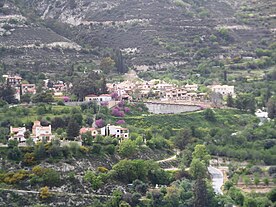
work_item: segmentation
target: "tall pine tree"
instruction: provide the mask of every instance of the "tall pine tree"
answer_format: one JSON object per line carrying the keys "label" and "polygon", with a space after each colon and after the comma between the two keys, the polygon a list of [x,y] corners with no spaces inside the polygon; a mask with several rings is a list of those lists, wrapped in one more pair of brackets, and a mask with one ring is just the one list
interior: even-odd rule
{"label": "tall pine tree", "polygon": [[127,72],[127,68],[125,64],[123,56],[121,50],[117,49],[116,51],[115,49],[115,54],[114,58],[115,62],[115,66],[117,70],[118,73],[125,73]]}
{"label": "tall pine tree", "polygon": [[234,102],[233,98],[231,94],[228,94],[227,97],[227,106],[230,107],[234,107]]}
{"label": "tall pine tree", "polygon": [[69,118],[71,119],[69,120],[66,132],[67,132],[67,138],[70,140],[74,140],[79,134],[80,126],[77,121],[73,118]]}

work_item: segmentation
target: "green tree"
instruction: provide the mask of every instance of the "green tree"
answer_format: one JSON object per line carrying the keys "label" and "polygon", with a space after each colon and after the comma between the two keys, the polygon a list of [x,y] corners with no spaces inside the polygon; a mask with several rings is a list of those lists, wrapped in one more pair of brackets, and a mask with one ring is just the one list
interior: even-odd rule
{"label": "green tree", "polygon": [[268,196],[269,200],[271,200],[274,204],[276,201],[276,188],[273,188],[268,194]]}
{"label": "green tree", "polygon": [[60,179],[60,174],[56,171],[52,169],[46,169],[42,176],[43,180],[43,183],[47,186],[57,186],[59,185],[61,180]]}
{"label": "green tree", "polygon": [[23,103],[30,103],[31,101],[31,94],[27,93],[23,95],[20,97],[20,102]]}
{"label": "green tree", "polygon": [[83,100],[86,95],[93,94],[98,95],[102,93],[101,90],[102,87],[103,89],[103,82],[102,77],[98,74],[94,72],[90,72],[87,76],[78,78],[75,79],[73,83],[72,92],[74,94],[77,96],[78,100]]}
{"label": "green tree", "polygon": [[227,106],[230,107],[234,107],[234,102],[233,98],[231,94],[228,94],[227,97]]}
{"label": "green tree", "polygon": [[10,86],[4,85],[0,85],[0,99],[1,99],[5,101],[10,104],[17,103],[18,101],[16,100],[14,94],[15,96],[15,90]]}
{"label": "green tree", "polygon": [[258,175],[255,175],[254,178],[254,183],[256,186],[259,185],[260,181],[260,179]]}
{"label": "green tree", "polygon": [[213,110],[211,109],[206,109],[204,113],[204,115],[205,119],[212,122],[216,120],[216,118]]}
{"label": "green tree", "polygon": [[263,178],[263,181],[266,186],[270,185],[269,184],[269,179],[270,178],[267,177]]}
{"label": "green tree", "polygon": [[35,143],[32,138],[27,138],[26,143],[26,145],[30,147],[34,147],[35,145]]}
{"label": "green tree", "polygon": [[72,118],[71,117],[68,123],[67,130],[66,129],[68,139],[70,140],[74,140],[79,134],[80,126],[76,120]]}
{"label": "green tree", "polygon": [[8,150],[8,159],[9,159],[13,160],[18,161],[22,159],[22,153],[20,149],[16,146],[17,147],[13,147],[13,148]]}
{"label": "green tree", "polygon": [[115,66],[117,70],[118,73],[123,73],[127,72],[127,68],[125,64],[125,63],[121,50],[117,49],[116,51],[115,49],[115,54],[113,59],[115,60]]}
{"label": "green tree", "polygon": [[197,144],[199,145],[196,145],[193,153],[192,154],[193,159],[197,159],[204,162],[207,167],[209,164],[209,160],[210,162],[211,157],[207,151],[206,146],[201,144]]}
{"label": "green tree", "polygon": [[87,182],[91,183],[93,189],[96,190],[100,188],[103,184],[103,180],[102,182],[101,177],[96,175],[97,174],[93,172],[89,170],[85,173],[84,178]]}
{"label": "green tree", "polygon": [[243,176],[243,181],[246,186],[247,186],[252,183],[251,182],[251,181],[249,177],[247,176]]}
{"label": "green tree", "polygon": [[36,145],[34,152],[36,160],[41,160],[45,158],[46,156],[46,151],[45,147],[43,143],[38,143],[40,144]]}
{"label": "green tree", "polygon": [[53,96],[51,92],[42,92],[35,94],[32,98],[32,102],[37,103],[49,103],[54,102],[54,100]]}
{"label": "green tree", "polygon": [[192,176],[196,179],[202,179],[206,177],[207,173],[207,168],[204,162],[196,158],[193,158],[192,162],[191,163],[189,171]]}
{"label": "green tree", "polygon": [[248,196],[246,196],[244,202],[243,207],[258,207],[256,199],[252,197]]}
{"label": "green tree", "polygon": [[119,207],[120,203],[120,202],[122,199],[123,194],[119,189],[118,191],[117,189],[113,191],[112,196],[108,201],[106,205],[108,207]]}
{"label": "green tree", "polygon": [[267,103],[267,107],[268,115],[269,118],[274,119],[276,116],[276,96],[274,96],[270,98],[269,99]]}
{"label": "green tree", "polygon": [[181,129],[177,134],[173,140],[174,143],[176,147],[177,147],[182,150],[190,143],[192,142],[192,131],[189,129]]}
{"label": "green tree", "polygon": [[110,57],[106,57],[102,59],[100,65],[100,69],[106,74],[110,73],[114,68],[115,64],[115,61]]}
{"label": "green tree", "polygon": [[244,201],[244,196],[240,189],[234,188],[236,187],[231,187],[229,190],[228,195],[234,200],[236,204],[242,206]]}
{"label": "green tree", "polygon": [[191,174],[196,180],[194,186],[193,193],[194,191],[194,207],[202,206],[207,207],[211,205],[211,201],[208,197],[207,186],[205,178],[207,177],[207,167],[209,164],[210,159],[210,155],[207,152],[205,145],[196,145],[193,153],[192,154],[193,159],[190,166],[190,170],[189,170]]}
{"label": "green tree", "polygon": [[250,111],[252,113],[254,113],[256,108],[256,102],[254,96],[251,94],[244,93],[242,94],[238,94],[236,100],[236,107],[241,110]]}
{"label": "green tree", "polygon": [[91,146],[93,145],[93,141],[94,139],[91,133],[92,132],[87,132],[83,134],[81,134],[81,139],[82,137],[83,144]]}
{"label": "green tree", "polygon": [[203,179],[197,179],[195,182],[193,191],[194,193],[194,207],[211,207],[210,204],[210,200],[208,199],[207,188],[206,181]]}
{"label": "green tree", "polygon": [[119,146],[118,150],[119,154],[123,157],[128,157],[132,156],[135,152],[136,150],[136,146],[135,142],[129,139],[122,141]]}

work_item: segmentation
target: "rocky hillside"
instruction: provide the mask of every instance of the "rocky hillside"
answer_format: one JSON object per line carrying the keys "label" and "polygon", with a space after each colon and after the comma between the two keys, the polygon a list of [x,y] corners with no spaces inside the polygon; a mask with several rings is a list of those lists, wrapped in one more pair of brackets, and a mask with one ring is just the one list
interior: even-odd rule
{"label": "rocky hillside", "polygon": [[68,69],[73,62],[84,60],[91,58],[95,58],[91,51],[83,48],[75,42],[57,33],[37,22],[23,15],[21,9],[13,3],[9,2],[4,7],[0,9],[0,55],[6,69],[30,69],[36,71],[40,70],[45,71],[52,71]]}
{"label": "rocky hillside", "polygon": [[[0,42],[4,47],[12,41],[17,48],[26,55],[21,57],[25,60],[18,60],[20,65],[33,58],[35,63],[40,63],[43,58],[53,61],[57,65],[62,65],[65,61],[73,62],[77,59],[86,58],[93,58],[91,51],[81,54],[81,48],[121,48],[128,59],[128,64],[139,70],[147,69],[151,66],[155,66],[155,69],[163,69],[163,67],[185,65],[183,67],[196,66],[206,59],[219,60],[236,57],[245,57],[256,58],[255,49],[260,48],[267,48],[269,44],[275,40],[275,30],[276,26],[275,13],[275,2],[271,0],[262,1],[236,0],[227,1],[221,0],[213,0],[207,1],[199,0],[104,0],[23,0],[15,2],[19,9],[19,18],[22,13],[29,18],[21,21],[20,25],[15,25],[1,37]],[[35,25],[31,22],[34,17],[41,24]],[[64,23],[69,26],[62,28],[60,23]],[[65,46],[68,51],[58,51]],[[13,58],[6,54],[6,59]],[[49,49],[49,45],[55,48]],[[17,28],[11,33],[15,26]],[[47,29],[41,26],[46,25]]]}

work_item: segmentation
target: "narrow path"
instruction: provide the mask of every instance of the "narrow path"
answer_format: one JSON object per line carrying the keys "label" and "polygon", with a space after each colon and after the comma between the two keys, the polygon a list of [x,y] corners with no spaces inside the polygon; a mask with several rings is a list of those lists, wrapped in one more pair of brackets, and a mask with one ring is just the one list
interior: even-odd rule
{"label": "narrow path", "polygon": [[176,168],[164,168],[164,171],[180,171],[182,169],[178,168],[174,167]]}
{"label": "narrow path", "polygon": [[176,160],[176,155],[173,156],[162,160],[158,160],[157,163],[161,163],[170,161],[175,160]]}
{"label": "narrow path", "polygon": [[[222,189],[221,189],[224,183],[224,179],[223,172],[220,170],[212,166],[209,166],[208,168],[208,172],[210,173],[212,178],[213,188],[216,194],[223,194]],[[156,161],[158,163],[162,163],[172,161],[177,159],[176,155],[173,156],[162,160]],[[170,168],[162,168],[166,171],[177,171],[181,170],[180,168],[176,167],[172,167]],[[188,169],[189,168],[185,169],[188,170]]]}
{"label": "narrow path", "polygon": [[[55,191],[50,191],[48,192],[53,193],[53,194],[62,196],[66,195],[71,196],[88,197],[92,197],[105,198],[109,198],[113,196],[111,196],[102,194],[98,194],[90,193],[92,194],[76,193],[63,192]],[[0,189],[2,191],[7,191],[19,193],[35,194],[39,194],[39,191],[23,190],[17,189],[1,188]]]}
{"label": "narrow path", "polygon": [[223,187],[224,182],[223,173],[218,169],[214,167],[210,166],[208,168],[209,173],[210,173],[212,178],[213,186],[215,193],[220,194],[222,195],[223,193],[221,189],[222,185]]}

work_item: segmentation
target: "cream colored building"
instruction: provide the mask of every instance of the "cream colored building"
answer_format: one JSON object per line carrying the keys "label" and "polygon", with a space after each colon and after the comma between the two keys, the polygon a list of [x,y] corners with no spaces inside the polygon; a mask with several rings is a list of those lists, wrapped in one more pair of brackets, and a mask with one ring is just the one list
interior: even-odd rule
{"label": "cream colored building", "polygon": [[224,85],[213,85],[211,86],[210,87],[213,92],[214,92],[222,94],[224,96],[229,95],[227,94],[233,95],[235,94],[234,90],[234,86]]}

